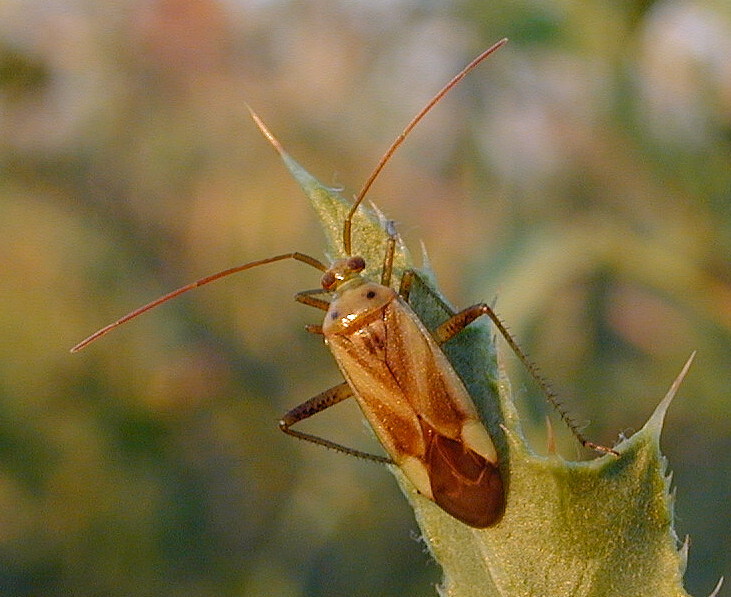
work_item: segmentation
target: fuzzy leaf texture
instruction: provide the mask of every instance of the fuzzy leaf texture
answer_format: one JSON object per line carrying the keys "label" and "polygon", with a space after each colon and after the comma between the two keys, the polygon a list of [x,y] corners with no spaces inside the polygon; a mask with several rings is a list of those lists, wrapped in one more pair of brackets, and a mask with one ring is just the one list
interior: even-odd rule
{"label": "fuzzy leaf texture", "polygon": [[[508,493],[504,517],[494,526],[480,531],[465,525],[419,494],[395,465],[390,467],[412,507],[428,548],[445,572],[439,595],[454,597],[688,597],[682,585],[688,546],[680,544],[673,528],[673,504],[665,462],[658,445],[665,413],[693,357],[688,362],[644,428],[615,447],[621,456],[606,455],[589,462],[570,462],[557,455],[539,456],[526,444],[507,381],[499,373],[492,331],[487,322],[478,320],[446,344],[443,349],[465,384],[497,448]],[[260,122],[260,126],[311,201],[325,233],[330,258],[343,257],[343,222],[351,203],[313,177],[288,155]],[[384,217],[374,209],[361,208],[353,221],[353,253],[364,257],[368,265],[367,274],[378,281],[387,237]],[[427,286],[437,290],[432,272],[420,269],[409,299],[415,312],[430,329],[447,318],[452,310],[447,303],[424,291]],[[397,287],[401,272],[412,264],[406,248],[399,242],[394,267],[394,283]]]}

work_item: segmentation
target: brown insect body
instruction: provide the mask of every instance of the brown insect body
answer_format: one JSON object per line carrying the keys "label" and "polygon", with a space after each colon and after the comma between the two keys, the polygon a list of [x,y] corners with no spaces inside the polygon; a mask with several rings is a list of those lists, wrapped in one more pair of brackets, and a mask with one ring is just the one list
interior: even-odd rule
{"label": "brown insect body", "polygon": [[504,489],[497,465],[498,459],[492,440],[482,424],[464,385],[430,333],[405,301],[391,288],[358,277],[346,280],[337,290],[326,315],[322,330],[327,344],[367,419],[387,452],[419,491],[457,519],[473,527],[484,528],[496,522],[504,509]]}

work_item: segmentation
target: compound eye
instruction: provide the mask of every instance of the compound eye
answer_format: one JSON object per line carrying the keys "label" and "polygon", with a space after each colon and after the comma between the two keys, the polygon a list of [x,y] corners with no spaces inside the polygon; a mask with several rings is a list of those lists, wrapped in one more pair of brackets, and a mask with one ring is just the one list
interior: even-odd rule
{"label": "compound eye", "polygon": [[365,270],[365,261],[363,257],[357,256],[348,258],[346,264],[347,268],[352,272],[359,272]]}
{"label": "compound eye", "polygon": [[326,290],[330,290],[336,285],[337,279],[334,273],[330,271],[326,271],[323,275],[321,279],[321,283],[322,287]]}

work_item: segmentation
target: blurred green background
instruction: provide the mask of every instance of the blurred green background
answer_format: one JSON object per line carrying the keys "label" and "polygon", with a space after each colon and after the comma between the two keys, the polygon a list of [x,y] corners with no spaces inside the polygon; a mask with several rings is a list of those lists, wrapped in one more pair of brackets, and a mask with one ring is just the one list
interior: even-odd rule
{"label": "blurred green background", "polygon": [[[165,291],[224,267],[296,249],[323,258],[322,237],[306,200],[249,118],[244,103],[251,103],[294,156],[324,182],[355,193],[392,139],[434,92],[477,53],[505,35],[512,40],[441,103],[417,129],[378,181],[370,197],[394,219],[416,255],[423,239],[446,295],[460,306],[497,297],[497,309],[578,419],[592,421],[586,435],[606,444],[641,427],[693,349],[699,355],[669,414],[663,447],[675,477],[677,534],[692,536],[686,586],[693,595],[708,595],[720,576],[731,574],[731,407],[731,3],[718,1],[529,1],[175,0],[93,1],[1,0],[0,5],[0,581],[1,595],[350,596],[431,596],[441,573],[421,546],[411,514],[387,470],[287,438],[275,426],[281,413],[341,379],[322,342],[302,329],[321,314],[290,301],[295,291],[318,286],[318,275],[300,264],[282,263],[241,275],[170,303],[73,356],[67,349],[90,332]],[[509,352],[503,351],[518,404],[538,452],[546,442],[544,401]],[[309,429],[362,448],[373,443],[353,404],[341,406],[309,423]],[[556,423],[564,456],[579,455],[569,435]]]}

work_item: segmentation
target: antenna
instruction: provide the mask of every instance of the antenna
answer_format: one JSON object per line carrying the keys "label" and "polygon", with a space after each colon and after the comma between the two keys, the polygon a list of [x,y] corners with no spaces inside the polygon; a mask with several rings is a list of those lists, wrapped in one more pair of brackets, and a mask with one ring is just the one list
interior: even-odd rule
{"label": "antenna", "polygon": [[440,90],[410,122],[392,144],[382,157],[357,196],[344,222],[343,239],[345,254],[350,256],[352,245],[351,238],[352,220],[359,206],[375,180],[393,155],[408,135],[431,109],[472,70],[488,57],[507,43],[507,38],[503,38],[478,56]]}
{"label": "antenna", "polygon": [[270,263],[289,259],[293,259],[307,264],[321,271],[326,271],[327,267],[318,260],[307,255],[297,252],[293,252],[263,259],[230,268],[205,277],[181,287],[138,308],[112,323],[98,330],[88,337],[80,342],[70,349],[72,353],[80,351],[88,345],[121,325],[166,302],[184,293],[222,278],[249,269]]}

